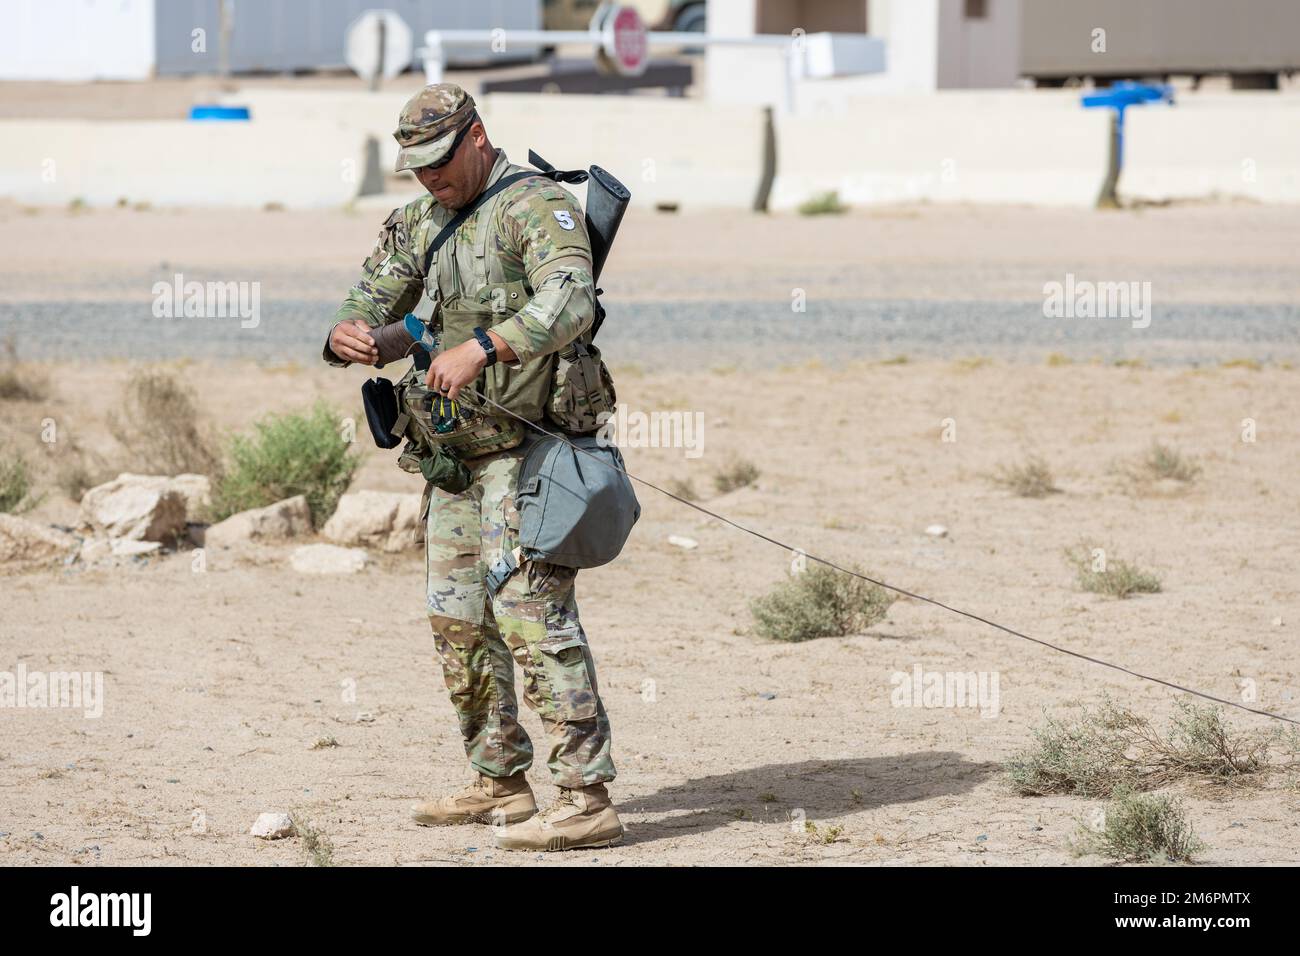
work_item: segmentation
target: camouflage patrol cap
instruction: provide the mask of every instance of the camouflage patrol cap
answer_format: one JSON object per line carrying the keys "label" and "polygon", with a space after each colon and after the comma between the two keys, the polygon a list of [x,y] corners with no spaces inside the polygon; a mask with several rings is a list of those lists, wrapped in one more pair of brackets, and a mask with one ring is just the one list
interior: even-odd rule
{"label": "camouflage patrol cap", "polygon": [[406,102],[401,112],[397,129],[393,134],[400,147],[395,171],[412,169],[437,163],[449,153],[458,133],[465,129],[475,116],[475,101],[465,90],[453,83],[441,83],[425,87]]}

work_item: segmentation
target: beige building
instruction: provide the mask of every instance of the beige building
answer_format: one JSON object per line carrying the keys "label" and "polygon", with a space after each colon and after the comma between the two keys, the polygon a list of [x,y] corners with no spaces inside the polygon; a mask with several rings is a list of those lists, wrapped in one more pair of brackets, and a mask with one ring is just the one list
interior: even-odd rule
{"label": "beige building", "polygon": [[[727,36],[813,34],[825,32],[876,37],[885,43],[884,72],[856,75],[850,58],[831,72],[845,93],[926,92],[943,89],[1010,88],[1023,78],[1051,86],[1072,78],[1155,77],[1176,74],[1228,73],[1239,87],[1276,88],[1278,76],[1300,68],[1300,3],[1295,0],[1141,0],[896,0],[708,0],[709,32]],[[710,96],[724,101],[781,102],[781,68],[775,51],[750,48],[710,48],[707,55]]]}
{"label": "beige building", "polygon": [[1277,88],[1279,75],[1300,69],[1300,4],[1292,0],[1235,0],[1229,4],[1212,0],[1091,0],[1087,4],[1052,0],[1037,0],[1023,4],[1020,72],[1049,84],[1071,78],[1230,74],[1235,88]]}

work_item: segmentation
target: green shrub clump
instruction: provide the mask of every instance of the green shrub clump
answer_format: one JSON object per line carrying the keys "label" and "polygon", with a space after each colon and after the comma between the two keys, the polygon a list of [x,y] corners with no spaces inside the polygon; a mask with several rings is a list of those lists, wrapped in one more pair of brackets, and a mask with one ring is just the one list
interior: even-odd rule
{"label": "green shrub clump", "polygon": [[286,498],[302,495],[307,499],[314,527],[320,527],[333,513],[342,494],[346,491],[359,464],[359,458],[350,452],[350,443],[343,438],[338,414],[320,402],[308,414],[289,413],[269,417],[255,424],[253,435],[234,435],[228,449],[226,466],[212,491],[212,508],[214,519],[219,521],[237,512],[269,505]]}

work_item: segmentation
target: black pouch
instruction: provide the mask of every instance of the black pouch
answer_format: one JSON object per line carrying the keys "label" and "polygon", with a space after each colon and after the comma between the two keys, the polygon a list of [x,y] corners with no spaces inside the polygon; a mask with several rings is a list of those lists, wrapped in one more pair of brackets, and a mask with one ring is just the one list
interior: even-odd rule
{"label": "black pouch", "polygon": [[361,386],[363,404],[371,433],[377,445],[381,448],[389,449],[397,446],[402,441],[402,434],[393,434],[400,416],[397,399],[393,384],[387,378],[376,378],[367,381]]}
{"label": "black pouch", "polygon": [[444,448],[440,446],[432,454],[420,460],[420,470],[425,479],[435,487],[453,494],[458,494],[468,488],[472,481],[472,474],[467,466]]}

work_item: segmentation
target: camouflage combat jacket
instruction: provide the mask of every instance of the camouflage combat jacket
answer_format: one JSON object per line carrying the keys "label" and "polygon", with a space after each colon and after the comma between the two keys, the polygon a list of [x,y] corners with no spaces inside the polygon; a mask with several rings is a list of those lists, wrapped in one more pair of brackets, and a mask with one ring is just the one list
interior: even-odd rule
{"label": "camouflage combat jacket", "polygon": [[[509,187],[479,207],[436,252],[424,273],[432,240],[455,215],[426,195],[394,211],[385,222],[374,249],[363,265],[363,273],[337,312],[335,322],[359,318],[372,328],[404,319],[426,291],[434,306],[430,325],[446,350],[471,338],[474,325],[493,329],[514,351],[517,359],[488,368],[474,386],[529,421],[539,420],[553,384],[555,363],[547,359],[590,329],[596,312],[590,241],[582,209],[571,193],[552,181],[536,175]],[[511,164],[500,148],[485,187],[525,168]],[[347,366],[325,344],[323,358],[332,365]]]}

